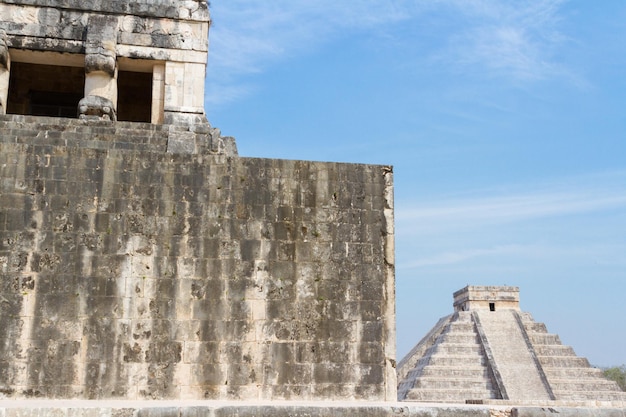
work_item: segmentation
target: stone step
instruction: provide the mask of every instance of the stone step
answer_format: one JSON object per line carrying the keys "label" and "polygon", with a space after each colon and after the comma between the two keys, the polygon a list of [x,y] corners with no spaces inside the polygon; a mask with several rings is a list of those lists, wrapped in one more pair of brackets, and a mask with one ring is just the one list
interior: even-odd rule
{"label": "stone step", "polygon": [[447,377],[470,378],[489,378],[489,373],[487,367],[483,366],[476,366],[472,367],[468,366],[462,368],[443,366],[431,366],[424,367],[421,374],[423,376],[435,377],[436,376],[444,378]]}
{"label": "stone step", "polygon": [[456,378],[452,379],[439,377],[426,377],[422,375],[415,383],[413,389],[429,389],[438,390],[457,389],[465,391],[474,391],[486,389],[487,390],[491,390],[492,386],[489,380],[472,379],[464,378]]}
{"label": "stone step", "polygon": [[444,331],[444,335],[446,333],[452,332],[455,333],[474,333],[474,326],[472,322],[460,322],[456,321],[451,323],[450,323]]}
{"label": "stone step", "polygon": [[455,321],[455,322],[459,322],[472,323],[472,317],[470,312],[457,312],[457,317]]}
{"label": "stone step", "polygon": [[412,368],[406,376],[405,380],[408,381],[412,387],[415,382],[415,380],[421,376],[424,368]]}
{"label": "stone step", "polygon": [[582,401],[590,400],[597,401],[626,401],[626,393],[622,392],[600,392],[578,391],[561,391],[555,390],[554,393],[557,400]]}
{"label": "stone step", "polygon": [[605,391],[622,392],[616,382],[604,379],[596,378],[594,379],[562,380],[556,379],[552,379],[550,380],[552,388],[558,391]]}
{"label": "stone step", "polygon": [[566,356],[546,356],[544,357],[538,357],[542,367],[575,367],[573,368],[589,367],[590,365],[586,358]]}
{"label": "stone step", "polygon": [[496,395],[491,391],[486,389],[482,390],[465,391],[461,391],[457,389],[440,390],[412,389],[407,393],[406,400],[412,401],[433,402],[464,403],[468,400],[489,399],[495,399]]}
{"label": "stone step", "polygon": [[523,323],[526,330],[529,334],[532,333],[540,333],[547,334],[548,332],[546,327],[544,323],[540,323],[532,321],[524,321]]}
{"label": "stone step", "polygon": [[479,336],[474,332],[469,333],[445,333],[439,336],[438,343],[456,343],[470,345],[468,344],[475,345],[480,345]]}
{"label": "stone step", "polygon": [[39,126],[45,129],[56,130],[63,130],[80,128],[84,128],[90,132],[94,127],[103,130],[115,131],[119,129],[129,129],[145,131],[168,131],[173,128],[178,129],[176,125],[155,124],[138,122],[118,121],[114,123],[109,121],[87,121],[76,118],[67,118],[38,116],[16,115],[2,115],[0,118],[0,128],[14,128],[18,129],[27,128],[34,126]]}
{"label": "stone step", "polygon": [[560,345],[561,343],[559,336],[554,334],[544,333],[529,333],[529,337],[533,345]]}
{"label": "stone step", "polygon": [[485,335],[486,341],[491,352],[495,366],[499,370],[500,379],[506,390],[510,399],[515,400],[535,399],[540,400],[549,400],[550,396],[542,381],[542,377],[537,368],[534,357],[528,348],[524,332],[517,318],[516,312],[511,310],[501,310],[496,312],[482,311],[474,311],[477,318],[477,325]]}
{"label": "stone step", "polygon": [[538,345],[534,346],[536,354],[539,356],[559,356],[563,357],[572,356],[576,356],[574,351],[570,346],[566,346],[557,344],[553,344],[551,345]]}
{"label": "stone step", "polygon": [[603,374],[601,370],[597,368],[587,367],[569,367],[565,368],[557,367],[552,367],[544,366],[543,369],[545,374],[551,379],[559,379],[582,378],[603,378]]}
{"label": "stone step", "polygon": [[482,366],[486,366],[486,362],[483,356],[474,356],[470,357],[466,356],[444,355],[434,355],[422,358],[418,363],[418,368],[421,364],[425,365],[446,366],[451,367]]}
{"label": "stone step", "polygon": [[409,390],[413,388],[413,385],[416,381],[412,380],[405,379],[403,382],[398,385],[398,389],[397,390],[398,394],[398,398],[401,399],[405,397]]}
{"label": "stone step", "polygon": [[433,347],[435,354],[466,356],[473,356],[482,355],[483,350],[480,345],[476,344],[472,345],[459,344],[455,343],[443,343]]}

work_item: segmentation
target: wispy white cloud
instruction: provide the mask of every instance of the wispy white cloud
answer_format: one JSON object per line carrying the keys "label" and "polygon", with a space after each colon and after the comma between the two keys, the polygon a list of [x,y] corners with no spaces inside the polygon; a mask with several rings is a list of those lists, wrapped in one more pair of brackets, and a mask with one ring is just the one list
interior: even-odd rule
{"label": "wispy white cloud", "polygon": [[402,268],[418,268],[431,266],[456,264],[476,258],[486,256],[501,256],[505,254],[514,254],[524,249],[524,247],[519,245],[505,245],[488,248],[469,249],[454,251],[448,251],[431,255],[427,257],[419,257],[411,261],[402,264]]}
{"label": "wispy white cloud", "polygon": [[406,206],[397,205],[396,218],[398,222],[409,223],[416,221],[423,224],[433,225],[439,222],[443,225],[463,223],[475,228],[485,224],[515,222],[551,216],[561,216],[571,214],[592,212],[626,207],[626,172],[612,172],[604,174],[597,174],[565,179],[558,182],[548,182],[525,187],[515,192],[504,192],[497,190],[477,190],[460,198],[446,198],[426,204],[410,203]]}
{"label": "wispy white cloud", "polygon": [[510,222],[542,217],[580,213],[626,206],[626,195],[607,195],[590,190],[580,193],[533,193],[522,195],[492,197],[454,201],[449,201],[434,205],[400,211],[398,215],[399,220],[405,220],[418,219],[429,222],[439,219],[445,219],[470,222],[473,226],[478,222]]}
{"label": "wispy white cloud", "polygon": [[[487,258],[501,264],[505,259],[517,262],[553,262],[559,258],[565,265],[577,259],[601,267],[626,266],[626,242],[616,230],[626,228],[626,171],[598,173],[530,185],[510,192],[477,190],[466,192],[465,197],[440,199],[430,203],[396,202],[396,222],[399,269],[425,268],[435,266],[467,265],[480,258]],[[549,230],[542,220],[550,217]],[[567,237],[572,235],[577,237],[572,240]]]}
{"label": "wispy white cloud", "polygon": [[570,73],[554,57],[554,53],[568,38],[559,30],[560,16],[565,0],[530,0],[526,1],[480,0],[463,1],[459,0],[450,0],[450,4],[466,16],[465,23],[459,30],[451,36],[449,50],[443,52],[444,59],[457,65],[463,70],[470,66],[482,71],[487,70],[497,75],[523,80],[540,79]]}
{"label": "wispy white cloud", "polygon": [[[411,10],[417,7],[411,0],[353,0],[349,2],[338,2],[334,0],[320,0],[313,2],[305,2],[289,0],[278,0],[271,2],[262,2],[247,0],[235,0],[221,1],[215,0],[212,7],[213,25],[211,29],[211,49],[209,59],[210,78],[213,84],[222,84],[241,83],[240,76],[261,71],[268,65],[285,56],[316,47],[338,33],[354,30],[364,30],[391,22],[409,18]],[[229,98],[218,94],[220,89],[210,86],[207,101],[212,102],[229,100]]]}
{"label": "wispy white cloud", "polygon": [[[322,44],[354,31],[368,31],[381,36],[393,33],[395,24],[406,20],[413,29],[423,27],[426,19],[430,19],[431,14],[449,13],[452,24],[429,36],[448,46],[441,50],[433,50],[426,52],[445,64],[461,70],[487,71],[515,79],[540,79],[556,75],[562,75],[567,72],[554,58],[554,52],[567,38],[558,30],[560,12],[565,0],[442,0],[435,2],[420,0],[354,0],[348,1],[324,0],[311,1],[276,0],[268,3],[249,0],[214,0],[212,8],[211,48],[209,62],[211,84],[223,84],[242,83],[241,76],[261,71],[286,56],[318,47]],[[210,86],[207,101],[212,102],[228,100]],[[410,37],[401,41],[413,45],[420,32],[404,31],[402,36]]]}
{"label": "wispy white cloud", "polygon": [[626,243],[604,244],[580,242],[569,245],[562,245],[541,243],[525,244],[502,244],[477,248],[440,251],[425,254],[406,261],[398,265],[398,269],[409,269],[446,266],[467,264],[480,258],[494,259],[494,263],[509,263],[513,261],[520,263],[530,262],[543,264],[548,261],[553,262],[572,263],[577,259],[588,263],[590,259],[595,267],[612,267],[621,266],[626,267],[626,257],[622,256],[626,248]]}

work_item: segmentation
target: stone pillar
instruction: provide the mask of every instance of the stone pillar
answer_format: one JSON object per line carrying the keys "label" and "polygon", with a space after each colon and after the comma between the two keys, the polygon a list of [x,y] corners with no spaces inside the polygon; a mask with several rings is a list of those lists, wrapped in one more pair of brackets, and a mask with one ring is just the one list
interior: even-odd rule
{"label": "stone pillar", "polygon": [[118,26],[119,17],[104,15],[94,15],[89,17],[85,50],[85,96],[79,103],[79,118],[90,118],[115,121],[117,117],[117,75],[118,71],[116,53]]}
{"label": "stone pillar", "polygon": [[6,32],[0,30],[0,114],[6,114],[8,96],[10,72],[10,56],[8,46],[6,42]]}
{"label": "stone pillar", "polygon": [[152,101],[151,116],[151,123],[156,124],[162,124],[164,121],[164,108],[165,86],[165,64],[158,64],[153,67]]}

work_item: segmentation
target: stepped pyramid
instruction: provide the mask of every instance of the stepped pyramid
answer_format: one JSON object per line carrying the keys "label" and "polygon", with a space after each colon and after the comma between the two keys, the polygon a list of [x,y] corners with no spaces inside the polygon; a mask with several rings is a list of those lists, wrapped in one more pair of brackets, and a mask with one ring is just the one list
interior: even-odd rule
{"label": "stepped pyramid", "polygon": [[591,367],[587,359],[576,356],[571,347],[562,345],[558,335],[548,333],[545,324],[535,322],[529,313],[521,312],[519,306],[519,289],[515,287],[468,286],[454,293],[454,313],[441,319],[429,333],[398,364],[398,400],[405,401],[471,403],[496,403],[505,402],[521,404],[584,403],[599,403],[622,404],[626,399],[626,393],[621,391],[617,384],[604,378],[600,369]]}

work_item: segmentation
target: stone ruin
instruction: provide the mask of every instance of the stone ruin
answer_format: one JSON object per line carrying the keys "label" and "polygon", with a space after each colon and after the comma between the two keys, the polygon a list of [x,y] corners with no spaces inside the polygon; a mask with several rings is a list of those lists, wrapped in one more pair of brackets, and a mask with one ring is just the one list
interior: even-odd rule
{"label": "stone ruin", "polygon": [[208,50],[209,10],[204,0],[172,1],[164,0],[110,1],[54,0],[3,0],[0,5],[0,113],[42,116],[78,117],[87,120],[130,121],[169,126],[168,150],[175,153],[195,153],[201,140],[208,141],[207,147],[216,153],[237,154],[233,138],[221,138],[219,130],[210,128],[204,113],[204,85]]}
{"label": "stone ruin", "polygon": [[150,1],[6,0],[0,3],[2,108],[7,114],[0,117],[0,341],[0,391],[5,398],[104,399],[232,399],[237,400],[396,399],[395,353],[392,172],[389,166],[289,161],[238,157],[233,138],[223,138],[206,120],[203,103],[209,16],[206,1]]}
{"label": "stone ruin", "polygon": [[605,379],[600,369],[592,368],[587,360],[576,355],[571,347],[563,345],[557,335],[548,333],[545,324],[535,322],[530,314],[519,310],[519,287],[468,286],[454,293],[454,313],[441,319],[431,331],[399,362],[399,401],[409,401],[478,403],[551,404],[623,404],[626,400],[626,395],[615,382]]}
{"label": "stone ruin", "polygon": [[203,106],[210,15],[205,0],[0,0],[0,417],[295,416],[540,416],[542,411],[535,408],[444,406],[430,408],[414,403],[396,403],[393,174],[390,166],[247,158],[238,156],[234,138],[224,136],[207,122]]}

